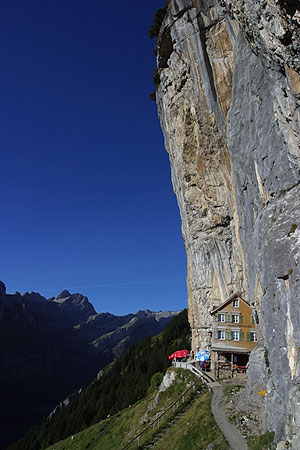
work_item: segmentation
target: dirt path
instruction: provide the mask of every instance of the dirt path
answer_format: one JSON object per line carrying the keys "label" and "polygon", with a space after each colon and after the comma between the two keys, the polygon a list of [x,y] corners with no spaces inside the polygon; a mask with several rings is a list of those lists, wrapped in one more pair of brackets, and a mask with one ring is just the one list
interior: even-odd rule
{"label": "dirt path", "polygon": [[246,441],[239,430],[234,427],[227,419],[226,406],[225,408],[224,401],[223,386],[219,385],[219,382],[214,385],[210,385],[213,392],[213,396],[211,404],[211,409],[215,420],[224,435],[232,450],[246,450],[248,449]]}

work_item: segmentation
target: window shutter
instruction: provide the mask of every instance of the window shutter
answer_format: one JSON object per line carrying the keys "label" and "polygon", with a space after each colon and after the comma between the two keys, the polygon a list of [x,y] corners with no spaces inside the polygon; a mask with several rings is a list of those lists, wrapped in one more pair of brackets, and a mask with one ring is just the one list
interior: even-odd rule
{"label": "window shutter", "polygon": [[244,333],[242,330],[240,333],[240,341],[243,341],[244,339]]}
{"label": "window shutter", "polygon": [[249,332],[247,332],[247,342],[251,342],[251,333]]}
{"label": "window shutter", "polygon": [[217,341],[218,338],[218,330],[215,330],[214,337]]}
{"label": "window shutter", "polygon": [[232,338],[231,331],[226,330],[226,340],[232,340]]}
{"label": "window shutter", "polygon": [[255,324],[255,320],[253,315],[251,315],[251,320],[252,324]]}
{"label": "window shutter", "polygon": [[228,323],[232,322],[232,316],[231,315],[226,313],[226,322],[230,322]]}
{"label": "window shutter", "polygon": [[215,318],[215,322],[218,322],[218,314],[217,314],[213,317]]}
{"label": "window shutter", "polygon": [[239,316],[239,323],[241,323],[242,325],[243,321],[243,316],[241,313]]}

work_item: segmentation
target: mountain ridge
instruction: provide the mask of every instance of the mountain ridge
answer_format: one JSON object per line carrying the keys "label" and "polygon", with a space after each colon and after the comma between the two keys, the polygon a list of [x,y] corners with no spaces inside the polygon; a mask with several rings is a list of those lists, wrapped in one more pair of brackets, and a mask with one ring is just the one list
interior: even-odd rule
{"label": "mountain ridge", "polygon": [[62,399],[86,385],[94,379],[102,368],[124,353],[129,346],[148,336],[159,334],[176,312],[159,318],[153,312],[130,314],[119,316],[108,313],[97,313],[87,297],[79,293],[72,294],[64,289],[57,297],[48,299],[35,292],[7,294],[5,284],[0,282],[0,353],[2,364],[2,370],[0,376],[0,395],[3,400],[0,409],[0,419],[5,429],[2,446],[25,433],[31,425],[36,424],[58,404]]}

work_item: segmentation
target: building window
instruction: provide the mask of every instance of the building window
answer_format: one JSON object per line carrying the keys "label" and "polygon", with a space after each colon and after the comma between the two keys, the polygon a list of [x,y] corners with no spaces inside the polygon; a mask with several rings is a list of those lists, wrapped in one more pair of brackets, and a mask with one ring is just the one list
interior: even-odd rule
{"label": "building window", "polygon": [[225,313],[222,313],[218,314],[218,322],[222,322],[225,323]]}
{"label": "building window", "polygon": [[240,339],[240,332],[238,331],[232,331],[231,333],[231,337],[233,341],[239,341]]}
{"label": "building window", "polygon": [[240,323],[240,319],[239,321],[240,317],[239,314],[233,314],[232,317],[232,323]]}
{"label": "building window", "polygon": [[218,339],[219,340],[225,340],[225,330],[218,330],[218,335],[217,333]]}
{"label": "building window", "polygon": [[257,342],[257,336],[256,331],[250,331],[250,342]]}
{"label": "building window", "polygon": [[233,303],[232,303],[234,308],[238,308],[239,306],[239,300],[240,299],[236,298],[234,300],[233,298]]}

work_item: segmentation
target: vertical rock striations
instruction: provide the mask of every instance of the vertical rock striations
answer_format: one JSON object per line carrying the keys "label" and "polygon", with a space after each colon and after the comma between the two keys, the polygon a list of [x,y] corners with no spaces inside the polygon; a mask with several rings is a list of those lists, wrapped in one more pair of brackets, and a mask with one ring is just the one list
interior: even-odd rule
{"label": "vertical rock striations", "polygon": [[257,397],[258,382],[266,387],[268,395],[265,401],[269,428],[275,431],[277,442],[289,440],[293,449],[300,448],[299,421],[300,414],[299,365],[300,334],[299,330],[300,314],[299,302],[300,185],[299,159],[300,149],[300,7],[297,1],[285,0],[171,0],[159,34],[157,59],[160,81],[157,97],[158,110],[172,171],[172,179],[180,210],[188,263],[189,317],[193,334],[193,348],[204,347],[209,344],[210,310],[237,291],[252,304],[260,324],[259,344],[251,356],[248,391]]}

